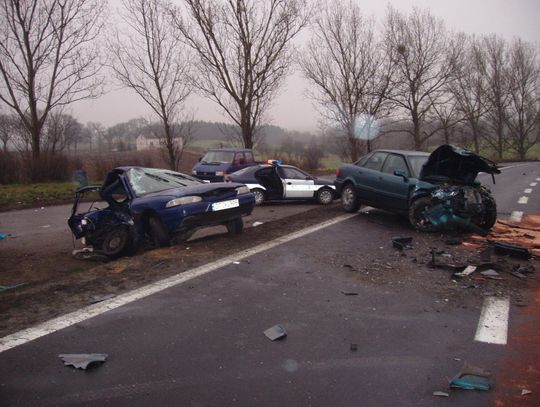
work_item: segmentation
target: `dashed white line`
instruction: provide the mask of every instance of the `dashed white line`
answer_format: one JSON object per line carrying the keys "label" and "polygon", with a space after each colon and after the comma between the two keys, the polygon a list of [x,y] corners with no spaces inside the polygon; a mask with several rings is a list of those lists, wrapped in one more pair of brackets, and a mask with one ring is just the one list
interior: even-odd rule
{"label": "dashed white line", "polygon": [[486,297],[484,302],[477,328],[475,337],[475,341],[496,344],[505,345],[507,342],[508,329],[509,307],[510,302],[508,298]]}
{"label": "dashed white line", "polygon": [[540,178],[536,178],[536,181],[540,181]]}
{"label": "dashed white line", "polygon": [[532,192],[532,188],[528,188],[524,190],[523,193],[527,194],[531,194]]}
{"label": "dashed white line", "polygon": [[523,211],[513,211],[511,214],[509,219],[511,222],[520,223],[522,219],[523,215]]}
{"label": "dashed white line", "polygon": [[38,338],[57,331],[119,307],[195,278],[216,270],[239,260],[246,258],[322,229],[346,220],[357,215],[353,214],[346,214],[314,226],[306,228],[243,251],[231,255],[211,263],[183,272],[116,297],[84,308],[10,335],[0,338],[0,353]]}
{"label": "dashed white line", "polygon": [[537,182],[533,182],[529,184],[531,185],[529,186],[533,187],[537,186]]}
{"label": "dashed white line", "polygon": [[519,198],[518,203],[519,204],[527,204],[529,199],[528,197],[524,196],[523,196]]}

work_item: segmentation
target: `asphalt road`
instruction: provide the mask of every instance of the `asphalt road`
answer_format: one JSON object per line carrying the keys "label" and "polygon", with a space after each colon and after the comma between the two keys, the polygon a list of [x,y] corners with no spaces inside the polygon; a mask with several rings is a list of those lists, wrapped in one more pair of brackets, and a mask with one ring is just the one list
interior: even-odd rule
{"label": "asphalt road", "polygon": [[[0,354],[0,405],[12,406],[113,405],[117,406],[148,405],[178,406],[235,405],[243,406],[412,405],[432,405],[442,403],[463,406],[494,405],[497,392],[452,392],[449,399],[442,400],[433,396],[435,390],[447,391],[448,379],[458,372],[464,360],[499,373],[501,367],[511,367],[517,372],[521,366],[503,361],[517,359],[515,347],[474,342],[481,307],[461,304],[407,284],[372,285],[363,283],[343,267],[350,257],[378,251],[382,257],[392,255],[386,245],[389,236],[411,233],[405,222],[395,223],[392,228],[369,221],[369,214],[351,218],[244,258],[236,264],[231,262],[210,272],[4,352]],[[505,169],[493,189],[501,215],[508,216],[513,212],[538,213],[539,186],[531,186],[540,176],[540,164],[531,163]],[[85,372],[62,366],[58,353],[106,352],[110,357],[103,365]],[[525,322],[539,327],[539,314],[525,315],[515,306],[510,310],[511,330]],[[285,340],[272,342],[263,335],[263,330],[280,323],[289,333]],[[521,390],[518,383],[501,382],[497,388],[518,394]],[[538,403],[539,386],[524,403]],[[517,203],[523,195],[528,197],[527,203]],[[346,296],[342,291],[359,294]]]}

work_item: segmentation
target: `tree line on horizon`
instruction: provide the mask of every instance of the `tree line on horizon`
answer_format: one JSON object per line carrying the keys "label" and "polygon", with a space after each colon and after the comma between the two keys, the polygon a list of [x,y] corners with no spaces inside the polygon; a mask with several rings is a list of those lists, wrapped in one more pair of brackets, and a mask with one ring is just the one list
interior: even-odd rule
{"label": "tree line on horizon", "polygon": [[[12,135],[28,154],[30,166],[39,162],[43,154],[48,158],[78,144],[76,134],[100,134],[99,141],[112,131],[96,123],[79,124],[69,113],[69,106],[79,100],[98,97],[106,90],[105,75],[113,76],[114,82],[132,90],[152,111],[152,133],[158,137],[168,168],[177,169],[185,147],[192,141],[194,116],[186,104],[187,97],[196,92],[216,102],[231,125],[224,126],[229,138],[248,148],[264,143],[265,116],[288,73],[297,66],[311,85],[307,90],[320,115],[321,135],[334,139],[341,155],[353,161],[372,148],[374,138],[406,133],[410,148],[427,149],[434,138],[449,143],[458,140],[477,153],[489,148],[499,160],[509,151],[522,160],[540,138],[540,67],[538,45],[517,38],[509,42],[494,34],[477,36],[447,30],[443,20],[424,10],[415,8],[406,14],[389,6],[381,22],[365,15],[356,1],[320,0],[315,8],[310,0],[181,0],[124,0],[117,14],[111,13],[105,0],[45,0],[35,1],[0,0],[0,100],[3,111],[1,133],[4,149]],[[294,43],[302,30],[308,30],[308,41],[300,48]],[[43,167],[36,165],[31,178],[37,177]]]}

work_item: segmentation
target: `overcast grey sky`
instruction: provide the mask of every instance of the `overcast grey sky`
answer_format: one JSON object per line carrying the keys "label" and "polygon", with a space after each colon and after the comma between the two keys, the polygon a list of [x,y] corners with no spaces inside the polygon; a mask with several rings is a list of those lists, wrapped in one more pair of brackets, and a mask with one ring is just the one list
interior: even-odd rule
{"label": "overcast grey sky", "polygon": [[[508,40],[519,37],[527,41],[540,43],[540,0],[515,0],[511,2],[507,0],[395,0],[386,2],[379,0],[357,0],[366,15],[373,15],[379,23],[383,20],[387,4],[407,13],[414,6],[429,10],[436,16],[445,20],[448,29],[469,33],[484,34],[496,33]],[[298,73],[293,72],[285,82],[268,116],[272,124],[292,130],[309,131],[317,131],[318,117],[310,100],[304,96],[304,90],[308,85]],[[96,121],[108,126],[138,117],[149,117],[149,110],[134,93],[126,90],[114,90],[96,100],[80,102],[72,106],[72,113],[80,122]],[[217,105],[194,95],[188,102],[189,107],[194,113],[196,119],[212,121],[225,121]],[[110,0],[111,3],[118,3],[118,0]]]}

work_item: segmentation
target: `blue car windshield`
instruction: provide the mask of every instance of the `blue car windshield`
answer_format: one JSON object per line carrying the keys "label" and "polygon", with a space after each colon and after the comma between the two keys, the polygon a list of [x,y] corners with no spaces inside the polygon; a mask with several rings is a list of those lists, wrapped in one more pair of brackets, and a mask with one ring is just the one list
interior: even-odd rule
{"label": "blue car windshield", "polygon": [[427,156],[409,156],[408,159],[410,164],[411,164],[413,175],[414,178],[419,178],[419,175],[421,171],[422,167],[426,162],[428,160],[429,156],[425,155]]}
{"label": "blue car windshield", "polygon": [[201,160],[201,164],[216,164],[227,163],[229,164],[233,162],[234,152],[220,151],[208,151],[205,155]]}
{"label": "blue car windshield", "polygon": [[127,176],[131,186],[136,196],[141,196],[150,193],[157,192],[173,188],[179,188],[187,186],[203,184],[203,182],[198,179],[192,177],[181,173],[165,170],[149,168],[132,168],[127,171]]}

